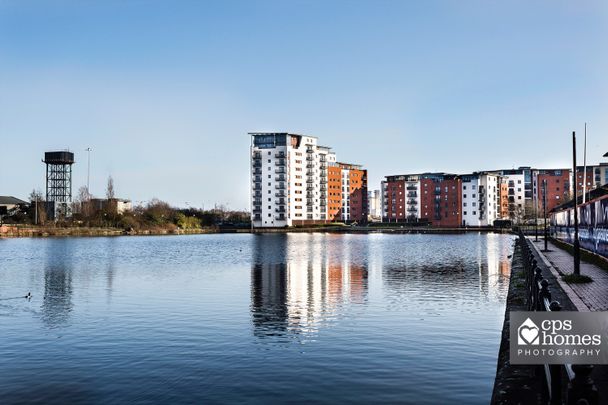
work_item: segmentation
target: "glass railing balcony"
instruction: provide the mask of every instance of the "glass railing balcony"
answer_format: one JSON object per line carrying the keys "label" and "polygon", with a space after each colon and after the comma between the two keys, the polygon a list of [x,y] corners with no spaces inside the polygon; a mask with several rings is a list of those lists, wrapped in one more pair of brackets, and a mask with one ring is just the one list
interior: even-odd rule
{"label": "glass railing balcony", "polygon": [[286,200],[284,198],[280,198],[275,200],[275,203],[279,205],[284,205],[286,204]]}
{"label": "glass railing balcony", "polygon": [[314,156],[310,155],[309,154],[306,158],[307,161],[314,161]]}
{"label": "glass railing balcony", "polygon": [[286,211],[284,207],[280,208],[276,208],[275,211],[275,212],[280,213],[285,213]]}
{"label": "glass railing balcony", "polygon": [[253,200],[253,205],[260,206],[261,206],[262,202],[262,200],[260,199],[255,199],[257,200]]}
{"label": "glass railing balcony", "polygon": [[261,214],[261,212],[262,212],[260,208],[254,208],[252,212],[255,214],[257,213]]}
{"label": "glass railing balcony", "polygon": [[254,214],[253,220],[256,221],[261,221],[261,215],[257,214],[255,216]]}
{"label": "glass railing balcony", "polygon": [[308,178],[307,181],[307,183],[314,183],[314,179],[310,178]]}
{"label": "glass railing balcony", "polygon": [[278,166],[285,166],[286,164],[286,160],[282,159],[279,159],[275,161],[275,165]]}
{"label": "glass railing balcony", "polygon": [[256,191],[260,191],[262,190],[262,186],[259,184],[255,184],[257,185],[253,186],[253,190]]}
{"label": "glass railing balcony", "polygon": [[278,184],[276,184],[275,187],[277,189],[282,190],[286,189],[286,185],[282,183]]}
{"label": "glass railing balcony", "polygon": [[417,189],[417,187],[415,186],[408,186],[407,185],[406,190],[416,191]]}
{"label": "glass railing balcony", "polygon": [[275,196],[278,197],[286,197],[286,193],[281,191],[282,192],[279,192],[275,193]]}
{"label": "glass railing balcony", "polygon": [[327,184],[327,180],[322,178],[321,180],[320,178],[320,184]]}
{"label": "glass railing balcony", "polygon": [[413,207],[411,207],[406,210],[411,213],[416,212],[417,212],[417,208]]}
{"label": "glass railing balcony", "polygon": [[262,166],[262,165],[261,161],[254,161],[253,163],[253,167],[256,168],[261,168]]}
{"label": "glass railing balcony", "polygon": [[307,176],[313,176],[315,174],[314,171],[315,170],[307,170],[306,173]]}
{"label": "glass railing balcony", "polygon": [[278,174],[286,174],[286,170],[283,168],[277,168],[276,170],[275,168],[275,173]]}
{"label": "glass railing balcony", "polygon": [[407,197],[417,197],[417,193],[415,192],[409,192],[407,195]]}
{"label": "glass railing balcony", "polygon": [[276,220],[285,221],[286,219],[285,215],[275,215],[275,218]]}
{"label": "glass railing balcony", "polygon": [[283,152],[279,152],[275,154],[275,158],[282,158],[280,159],[286,158],[286,154]]}
{"label": "glass railing balcony", "polygon": [[275,177],[275,181],[287,181],[287,177],[285,176],[280,175]]}
{"label": "glass railing balcony", "polygon": [[262,157],[260,152],[255,152],[252,156],[252,158],[258,160],[256,159],[261,159],[261,157]]}
{"label": "glass railing balcony", "polygon": [[[417,203],[417,201],[413,199],[411,199],[407,201],[407,204],[412,205],[416,205]],[[393,202],[394,203],[395,203],[394,199]]]}

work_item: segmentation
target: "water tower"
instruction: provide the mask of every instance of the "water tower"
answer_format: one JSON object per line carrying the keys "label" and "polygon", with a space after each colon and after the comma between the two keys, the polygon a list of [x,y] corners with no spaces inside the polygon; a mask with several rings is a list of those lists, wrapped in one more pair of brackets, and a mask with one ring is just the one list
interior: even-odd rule
{"label": "water tower", "polygon": [[72,164],[74,164],[74,153],[67,151],[52,151],[50,152],[45,152],[45,157],[43,161],[46,165],[46,189],[47,215],[52,219],[70,216],[70,204],[72,200]]}

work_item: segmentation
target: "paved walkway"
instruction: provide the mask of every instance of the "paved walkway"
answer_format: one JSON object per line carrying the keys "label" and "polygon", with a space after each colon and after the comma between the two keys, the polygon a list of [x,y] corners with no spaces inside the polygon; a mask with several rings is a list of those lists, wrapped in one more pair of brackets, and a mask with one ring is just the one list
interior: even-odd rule
{"label": "paved walkway", "polygon": [[[593,281],[589,283],[566,283],[560,279],[560,283],[575,305],[581,310],[592,311],[603,311],[608,310],[608,271],[602,269],[595,265],[585,262],[581,260],[580,267],[581,274],[591,277]],[[544,247],[544,241],[540,237],[538,242],[534,242],[534,237],[528,237],[551,264],[555,270],[562,274],[571,274],[574,268],[573,257],[570,253],[561,249],[548,241],[548,252],[541,252]],[[587,308],[580,308],[581,301]],[[575,297],[571,296],[573,294],[577,295]]]}

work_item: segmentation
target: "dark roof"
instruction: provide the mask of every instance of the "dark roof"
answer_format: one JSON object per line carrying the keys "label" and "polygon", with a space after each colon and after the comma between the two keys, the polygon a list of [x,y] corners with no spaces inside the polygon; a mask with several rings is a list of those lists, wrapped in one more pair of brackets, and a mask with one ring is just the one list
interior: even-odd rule
{"label": "dark roof", "polygon": [[14,205],[27,204],[27,202],[11,196],[0,196],[0,204],[5,205]]}

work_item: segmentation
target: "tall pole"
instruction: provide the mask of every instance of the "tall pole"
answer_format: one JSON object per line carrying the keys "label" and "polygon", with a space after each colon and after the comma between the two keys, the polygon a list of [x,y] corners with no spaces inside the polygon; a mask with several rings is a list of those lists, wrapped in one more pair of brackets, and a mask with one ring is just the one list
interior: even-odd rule
{"label": "tall pole", "polygon": [[87,165],[87,194],[90,194],[89,188],[90,176],[90,153],[92,150],[89,146],[88,148],[84,150],[88,152]]}
{"label": "tall pole", "polygon": [[574,180],[574,239],[573,243],[574,249],[574,275],[580,275],[580,248],[578,234],[578,209],[577,188],[576,157],[576,138],[575,131],[572,132],[573,150],[573,158]]}
{"label": "tall pole", "polygon": [[536,184],[535,197],[536,197],[534,202],[535,228],[535,242],[538,242],[538,174],[536,177]]}
{"label": "tall pole", "polygon": [[584,204],[586,201],[586,186],[587,188],[586,181],[586,147],[587,129],[587,125],[585,122],[584,131],[584,160],[583,181],[583,191],[582,189],[583,198],[582,203]]}
{"label": "tall pole", "polygon": [[543,202],[544,224],[544,250],[547,251],[548,249],[548,242],[547,223],[547,215],[546,211],[547,199],[547,180],[543,178]]}

